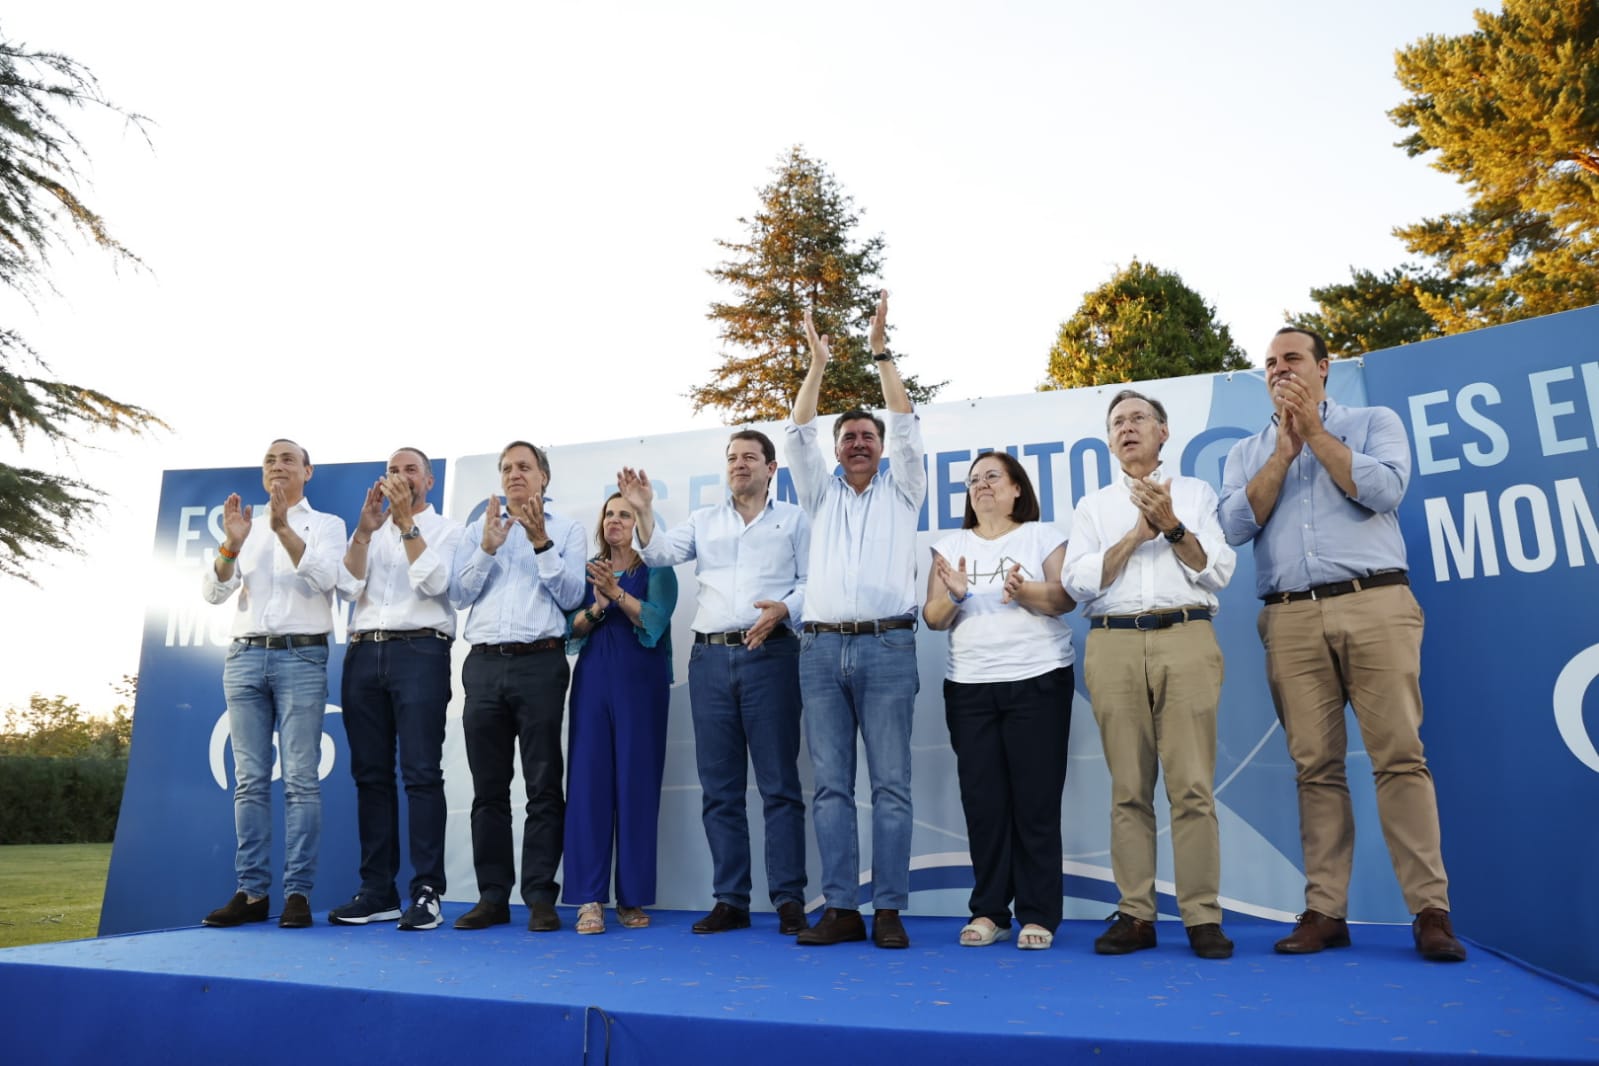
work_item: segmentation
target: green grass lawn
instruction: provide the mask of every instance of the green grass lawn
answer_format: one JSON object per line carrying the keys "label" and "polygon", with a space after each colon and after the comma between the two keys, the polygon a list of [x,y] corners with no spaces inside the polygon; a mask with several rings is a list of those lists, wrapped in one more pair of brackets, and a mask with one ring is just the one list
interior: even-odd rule
{"label": "green grass lawn", "polygon": [[97,934],[112,847],[111,843],[47,845],[0,845],[0,948],[93,937]]}

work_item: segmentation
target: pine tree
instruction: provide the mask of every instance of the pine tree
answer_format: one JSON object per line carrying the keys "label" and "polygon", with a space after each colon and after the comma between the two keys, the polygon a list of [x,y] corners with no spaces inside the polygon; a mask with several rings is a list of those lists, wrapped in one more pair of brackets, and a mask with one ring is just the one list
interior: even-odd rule
{"label": "pine tree", "polygon": [[[79,164],[86,159],[82,146],[60,116],[60,109],[99,106],[123,113],[105,98],[90,71],[61,54],[31,51],[0,38],[0,284],[28,298],[49,285],[45,273],[49,253],[69,235],[83,236],[121,261],[139,261],[111,236],[102,218],[77,194]],[[70,450],[85,428],[138,432],[163,424],[151,413],[90,388],[61,381],[16,330],[0,327],[0,426],[21,451],[38,438]],[[90,484],[52,472],[0,463],[0,545],[0,576],[28,579],[27,564],[50,551],[74,551],[73,532],[102,502],[103,492]]]}
{"label": "pine tree", "polygon": [[[721,341],[738,351],[724,354],[710,381],[689,391],[695,411],[709,408],[722,411],[731,424],[787,418],[811,360],[800,319],[805,308],[811,307],[818,331],[832,335],[832,355],[823,384],[819,407],[823,413],[880,406],[882,397],[865,336],[878,295],[885,242],[880,234],[856,243],[852,235],[859,220],[852,201],[822,163],[809,157],[796,145],[774,169],[775,180],[759,191],[761,206],[753,217],[738,220],[748,231],[743,241],[716,241],[732,257],[708,272],[737,291],[738,302],[713,302],[707,317],[719,323]],[[924,386],[908,375],[904,380],[914,403],[929,401],[943,383]],[[905,353],[895,352],[901,366]]]}
{"label": "pine tree", "polygon": [[1215,319],[1215,310],[1176,275],[1135,259],[1100,286],[1086,294],[1077,312],[1062,325],[1049,356],[1048,378],[1041,389],[1069,388],[1127,382],[1245,368],[1251,364],[1232,339],[1229,328]]}
{"label": "pine tree", "polygon": [[1443,330],[1423,306],[1422,299],[1446,300],[1460,289],[1459,283],[1410,268],[1396,268],[1382,274],[1351,268],[1351,281],[1311,289],[1310,295],[1319,309],[1287,317],[1288,324],[1320,334],[1334,357],[1349,357],[1439,336]]}

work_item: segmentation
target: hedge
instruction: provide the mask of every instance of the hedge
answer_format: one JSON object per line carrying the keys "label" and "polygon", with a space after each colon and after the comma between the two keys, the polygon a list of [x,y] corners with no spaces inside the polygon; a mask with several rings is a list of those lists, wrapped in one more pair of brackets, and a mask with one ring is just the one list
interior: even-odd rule
{"label": "hedge", "polygon": [[0,844],[34,844],[108,842],[113,839],[127,770],[127,759],[83,757],[67,758],[29,756],[0,756]]}

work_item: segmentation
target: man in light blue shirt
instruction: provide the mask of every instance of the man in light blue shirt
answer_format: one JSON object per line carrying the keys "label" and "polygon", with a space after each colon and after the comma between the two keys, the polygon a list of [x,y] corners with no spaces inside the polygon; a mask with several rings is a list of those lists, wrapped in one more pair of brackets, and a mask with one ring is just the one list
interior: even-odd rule
{"label": "man in light blue shirt", "polygon": [[561,926],[553,906],[559,889],[554,877],[561,858],[565,811],[561,735],[569,673],[565,651],[566,613],[583,601],[587,539],[579,524],[545,510],[543,494],[551,476],[547,456],[532,444],[516,440],[502,451],[499,462],[505,507],[491,494],[483,515],[468,526],[454,555],[449,598],[455,609],[470,608],[462,636],[472,647],[463,669],[465,746],[473,782],[471,828],[479,901],[454,923],[456,929],[479,929],[508,922],[510,890],[517,884],[509,800],[514,749],[519,751],[527,799],[521,859],[520,893],[530,909],[529,931],[553,931]]}
{"label": "man in light blue shirt", "polygon": [[1380,821],[1413,924],[1416,949],[1427,959],[1458,962],[1467,956],[1452,930],[1435,792],[1419,736],[1422,708],[1419,679],[1423,616],[1408,586],[1406,554],[1396,514],[1410,476],[1410,446],[1399,416],[1384,407],[1346,408],[1327,398],[1328,351],[1319,335],[1292,327],[1279,330],[1267,352],[1264,369],[1276,413],[1261,433],[1234,444],[1225,465],[1218,515],[1229,544],[1254,543],[1258,590],[1265,604],[1258,625],[1266,651],[1268,681],[1296,770],[1307,902],[1294,931],[1274,945],[1279,953],[1305,954],[1350,944],[1346,920],[1355,828],[1346,777],[1345,703],[1352,705],[1372,764]]}
{"label": "man in light blue shirt", "polygon": [[780,933],[794,935],[806,929],[804,807],[797,763],[800,739],[799,644],[796,632],[803,606],[810,547],[810,522],[800,507],[768,498],[769,484],[777,469],[775,446],[764,433],[749,428],[733,433],[725,450],[729,495],[721,504],[692,511],[687,521],[671,529],[657,528],[653,514],[653,490],[645,471],[625,469],[618,474],[618,487],[634,511],[641,556],[650,567],[672,566],[695,559],[698,599],[689,672],[697,767],[703,795],[703,821],[712,857],[714,908],[692,926],[695,933],[710,934],[748,927],[752,882],[746,794],[748,765],[752,764],[764,808],[765,868],[769,898],[778,911]]}
{"label": "man in light blue shirt", "polygon": [[[923,443],[907,390],[886,347],[886,292],[876,306],[869,337],[888,412],[886,424],[864,409],[845,412],[834,423],[834,457],[844,473],[837,476],[819,444],[815,421],[823,376],[830,357],[829,338],[816,332],[808,309],[804,321],[813,359],[785,430],[787,455],[799,501],[812,518],[811,555],[801,647],[800,680],[808,745],[814,772],[813,818],[822,865],[826,910],[817,925],[800,933],[798,943],[815,946],[867,938],[859,908],[859,840],[854,793],[857,731],[865,744],[872,792],[873,942],[884,949],[910,946],[899,912],[908,904],[912,816],[910,739],[918,678],[914,635],[919,598],[915,575],[917,523],[926,488]],[[878,470],[886,446],[889,470]]]}

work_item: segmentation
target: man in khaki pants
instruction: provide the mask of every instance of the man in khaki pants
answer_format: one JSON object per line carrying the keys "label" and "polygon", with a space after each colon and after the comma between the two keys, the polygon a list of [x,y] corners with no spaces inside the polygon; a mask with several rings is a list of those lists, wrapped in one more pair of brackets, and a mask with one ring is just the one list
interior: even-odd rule
{"label": "man in khaki pants", "polygon": [[1423,713],[1419,685],[1423,615],[1408,587],[1405,549],[1396,514],[1410,476],[1410,446],[1399,416],[1383,407],[1345,407],[1327,398],[1328,352],[1320,336],[1288,327],[1277,333],[1265,357],[1265,374],[1275,409],[1271,425],[1234,445],[1226,461],[1219,519],[1231,545],[1253,540],[1259,593],[1266,604],[1259,617],[1269,685],[1296,769],[1307,902],[1294,931],[1274,945],[1279,953],[1304,954],[1348,945],[1347,892],[1353,857],[1354,824],[1346,776],[1345,704],[1352,705],[1373,768],[1380,820],[1395,871],[1411,913],[1416,948],[1427,960],[1461,961],[1467,954],[1452,930],[1435,792],[1418,733]]}
{"label": "man in khaki pants", "polygon": [[1169,434],[1164,406],[1134,390],[1124,390],[1113,397],[1107,418],[1110,447],[1121,467],[1118,479],[1082,499],[1074,515],[1062,581],[1092,621],[1084,661],[1084,674],[1112,779],[1111,856],[1120,902],[1109,929],[1094,942],[1099,954],[1124,954],[1156,946],[1156,828],[1153,795],[1158,769],[1165,769],[1178,906],[1193,951],[1202,958],[1229,958],[1234,946],[1222,930],[1219,902],[1219,837],[1213,795],[1216,754],[1216,720],[1224,663],[1211,625],[1219,591],[1229,582],[1237,559],[1216,522],[1216,494],[1206,482],[1162,470],[1159,454]]}

